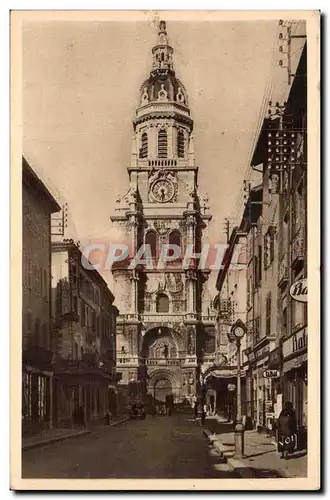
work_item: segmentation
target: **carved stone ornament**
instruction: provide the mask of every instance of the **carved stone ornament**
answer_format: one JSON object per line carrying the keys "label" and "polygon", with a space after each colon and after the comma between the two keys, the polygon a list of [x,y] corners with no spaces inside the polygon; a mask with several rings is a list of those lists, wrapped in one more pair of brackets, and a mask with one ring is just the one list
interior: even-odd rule
{"label": "carved stone ornament", "polygon": [[196,271],[194,270],[187,270],[186,273],[186,279],[189,280],[196,280],[197,278]]}
{"label": "carved stone ornament", "polygon": [[154,224],[154,226],[157,231],[160,235],[166,235],[168,231],[168,229],[164,220],[156,220]]}
{"label": "carved stone ornament", "polygon": [[168,101],[167,97],[168,96],[167,92],[164,87],[164,84],[161,84],[161,89],[158,93],[158,100]]}
{"label": "carved stone ornament", "polygon": [[182,92],[181,87],[178,87],[178,90],[176,98],[177,102],[184,103],[184,96]]}
{"label": "carved stone ornament", "polygon": [[167,273],[166,276],[167,282],[167,286],[168,290],[172,293],[178,293],[182,291],[183,289],[183,283],[181,274],[177,273]]}
{"label": "carved stone ornament", "polygon": [[166,287],[166,282],[165,275],[166,274],[162,273],[159,278],[158,285],[158,291],[165,291]]}
{"label": "carved stone ornament", "polygon": [[152,294],[159,290],[158,289],[159,282],[157,277],[149,276],[146,285],[146,291],[151,294]]}
{"label": "carved stone ornament", "polygon": [[145,87],[143,92],[141,100],[141,104],[145,104],[149,102],[148,91],[147,93],[147,88]]}
{"label": "carved stone ornament", "polygon": [[186,219],[186,226],[195,226],[196,224],[196,220],[194,216],[193,215],[189,215]]}

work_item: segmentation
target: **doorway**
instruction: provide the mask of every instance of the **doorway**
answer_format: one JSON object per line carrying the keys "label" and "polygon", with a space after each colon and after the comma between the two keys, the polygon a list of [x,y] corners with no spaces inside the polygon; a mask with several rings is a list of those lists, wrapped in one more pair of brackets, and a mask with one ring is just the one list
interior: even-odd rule
{"label": "doorway", "polygon": [[157,381],[154,385],[154,399],[158,401],[159,402],[165,403],[167,394],[168,395],[172,395],[172,387],[171,383],[168,379],[164,378]]}

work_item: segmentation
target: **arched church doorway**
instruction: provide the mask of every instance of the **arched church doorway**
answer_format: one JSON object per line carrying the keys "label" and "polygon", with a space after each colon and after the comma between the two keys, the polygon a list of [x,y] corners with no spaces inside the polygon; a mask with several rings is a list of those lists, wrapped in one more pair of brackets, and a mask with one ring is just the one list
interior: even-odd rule
{"label": "arched church doorway", "polygon": [[164,378],[155,382],[154,387],[154,399],[159,402],[165,403],[166,399],[166,396],[169,396],[173,394],[172,387],[172,385],[169,379]]}

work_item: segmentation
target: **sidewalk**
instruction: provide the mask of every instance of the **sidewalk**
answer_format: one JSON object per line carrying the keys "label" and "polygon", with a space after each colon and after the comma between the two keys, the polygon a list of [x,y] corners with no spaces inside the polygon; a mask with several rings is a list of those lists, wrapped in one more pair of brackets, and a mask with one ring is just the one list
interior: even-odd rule
{"label": "sidewalk", "polygon": [[228,465],[243,477],[257,478],[270,477],[281,477],[292,478],[307,477],[307,451],[297,451],[287,460],[281,459],[275,443],[268,435],[254,431],[246,431],[244,434],[245,442],[244,459],[240,460],[234,458],[234,453],[235,449],[234,440],[233,424],[220,419],[208,419],[205,423],[205,432],[215,448],[226,458]]}
{"label": "sidewalk", "polygon": [[[88,434],[92,433],[94,426],[90,426],[90,428],[72,428],[48,429],[44,430],[38,434],[22,438],[22,450],[27,450],[38,447],[47,445],[61,441],[77,437],[81,437]],[[128,420],[129,418],[122,415],[115,418],[112,418],[109,427],[115,426],[120,424]],[[94,428],[99,427],[103,426],[99,424]]]}

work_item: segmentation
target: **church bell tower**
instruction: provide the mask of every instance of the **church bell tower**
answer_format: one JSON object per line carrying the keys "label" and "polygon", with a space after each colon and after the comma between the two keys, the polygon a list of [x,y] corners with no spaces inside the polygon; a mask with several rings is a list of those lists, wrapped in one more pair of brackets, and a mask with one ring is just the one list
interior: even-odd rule
{"label": "church bell tower", "polygon": [[[125,196],[117,198],[117,208],[111,220],[125,236],[131,247],[130,257],[124,262],[115,263],[112,269],[115,285],[116,303],[120,312],[117,327],[117,370],[122,373],[122,384],[144,379],[149,393],[158,400],[163,400],[170,393],[177,402],[195,394],[198,380],[198,365],[204,351],[205,343],[214,330],[214,324],[209,321],[208,313],[210,304],[207,289],[208,272],[199,268],[199,258],[192,256],[188,266],[183,265],[187,245],[192,245],[195,254],[200,253],[202,243],[207,237],[207,227],[210,220],[207,197],[202,198],[198,192],[198,168],[195,163],[193,132],[193,124],[188,103],[187,91],[175,73],[173,65],[173,48],[169,45],[166,24],[162,20],[159,24],[157,44],[152,48],[152,68],[149,76],[143,83],[139,92],[138,105],[133,123],[132,151],[130,164],[128,168],[129,188]],[[177,245],[181,253],[173,260],[159,266],[162,247],[168,244]],[[144,255],[146,264],[132,265],[136,253],[140,248],[148,249]]]}

